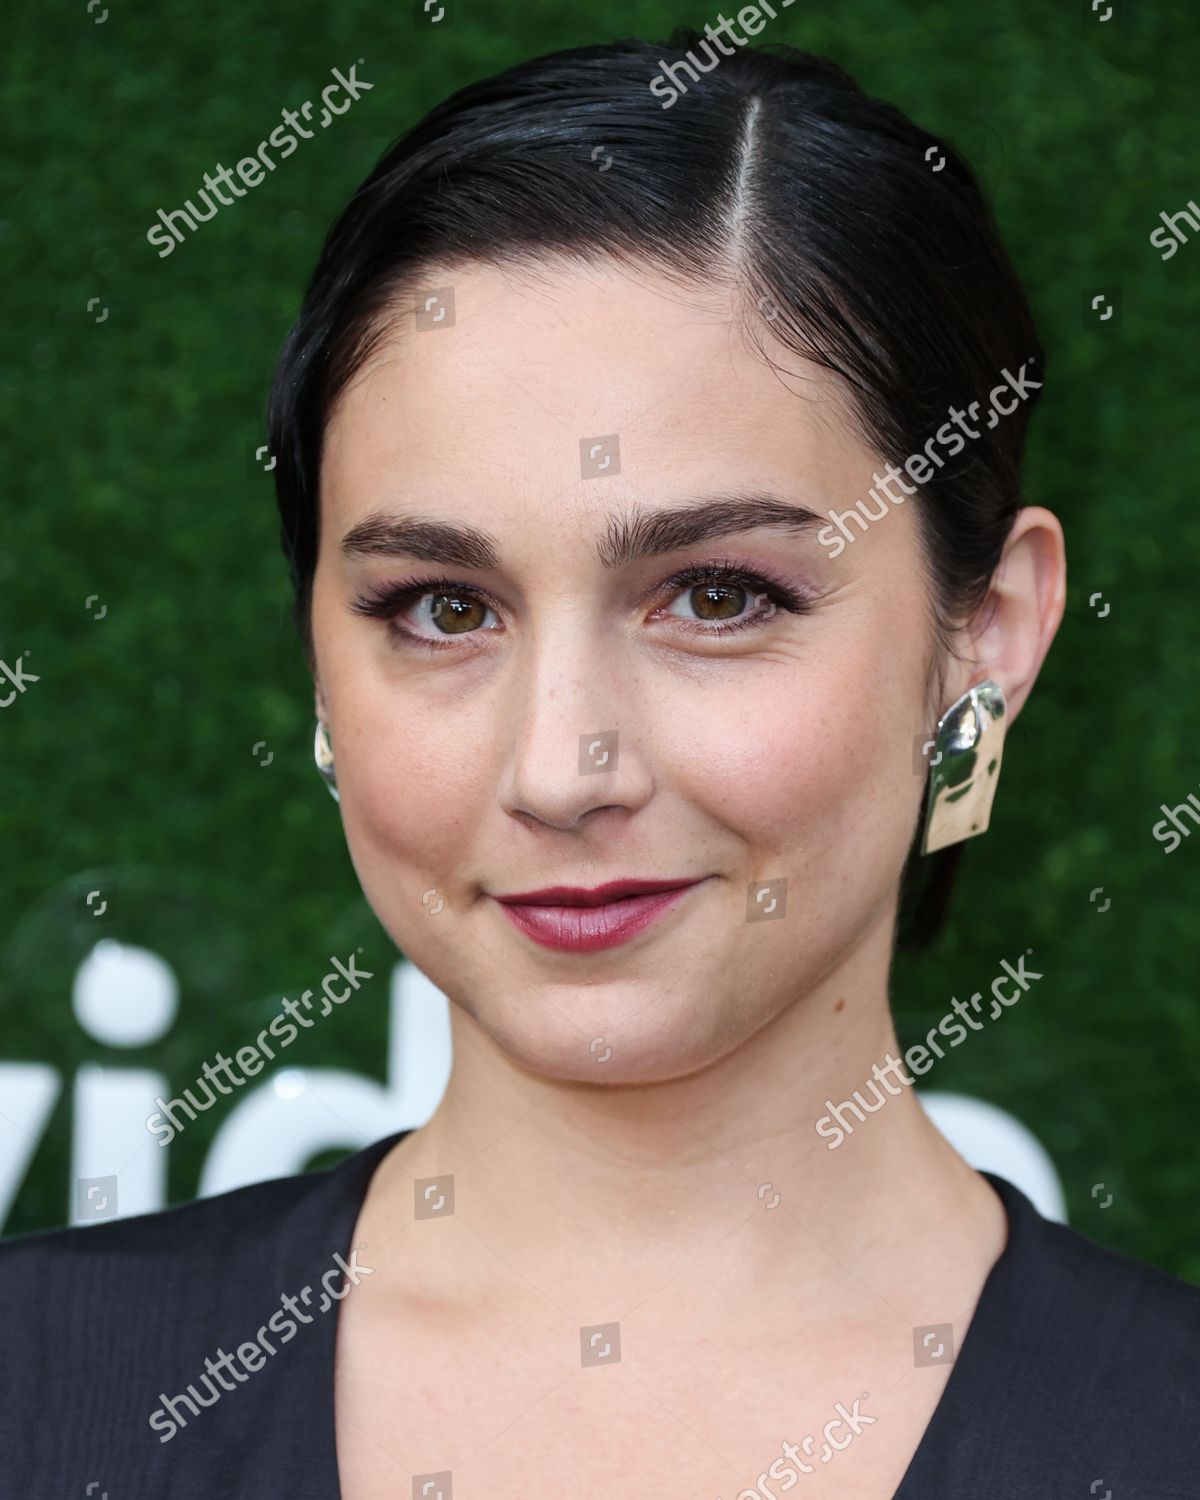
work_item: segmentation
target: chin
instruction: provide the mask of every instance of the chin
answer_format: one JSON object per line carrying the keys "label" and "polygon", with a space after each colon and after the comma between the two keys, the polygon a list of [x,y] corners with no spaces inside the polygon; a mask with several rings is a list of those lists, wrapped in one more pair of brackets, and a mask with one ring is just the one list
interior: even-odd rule
{"label": "chin", "polygon": [[698,1027],[696,1005],[663,1003],[660,990],[637,984],[615,991],[594,986],[539,986],[506,1002],[496,999],[469,1008],[475,1022],[507,1056],[527,1071],[548,1078],[601,1085],[665,1082],[695,1073],[717,1059],[719,1051],[714,1027]]}

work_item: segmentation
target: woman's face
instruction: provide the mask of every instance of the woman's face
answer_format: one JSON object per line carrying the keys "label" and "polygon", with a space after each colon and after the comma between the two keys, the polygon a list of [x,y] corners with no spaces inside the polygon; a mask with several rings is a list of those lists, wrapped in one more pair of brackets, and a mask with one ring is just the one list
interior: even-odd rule
{"label": "woman's face", "polygon": [[[535,280],[483,266],[427,278],[431,289],[453,288],[453,312],[406,319],[342,395],[326,433],[313,618],[320,712],[330,727],[348,849],[368,900],[396,945],[516,1061],[544,1076],[600,1082],[678,1078],[719,1059],[785,1009],[883,987],[899,878],[920,809],[925,775],[913,752],[930,729],[925,692],[932,648],[929,598],[913,505],[895,505],[835,557],[816,533],[866,496],[883,464],[855,433],[837,380],[765,338],[781,376],[749,344],[731,305],[648,272],[549,267]],[[543,911],[544,930],[623,937],[607,946],[561,947],[540,942],[496,898],[559,885],[592,888],[617,880],[694,881],[657,918],[630,935],[613,907],[591,922]],[[737,502],[765,500],[815,513],[811,524],[769,525]],[[355,606],[429,578],[439,579],[380,617]],[[720,564],[751,576],[740,584],[704,574],[671,583],[679,570]]]}

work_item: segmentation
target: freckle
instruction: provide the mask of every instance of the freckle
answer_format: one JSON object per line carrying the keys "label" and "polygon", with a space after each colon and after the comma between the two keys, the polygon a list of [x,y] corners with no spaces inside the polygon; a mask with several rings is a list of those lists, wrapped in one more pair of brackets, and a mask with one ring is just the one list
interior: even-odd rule
{"label": "freckle", "polygon": [[844,1007],[846,1002],[844,998],[839,998],[834,1007],[835,1012],[840,1012]]}

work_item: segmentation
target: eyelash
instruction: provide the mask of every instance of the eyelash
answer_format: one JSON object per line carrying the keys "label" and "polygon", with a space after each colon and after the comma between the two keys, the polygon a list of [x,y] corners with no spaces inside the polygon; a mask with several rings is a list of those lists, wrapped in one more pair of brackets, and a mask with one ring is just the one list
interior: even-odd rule
{"label": "eyelash", "polygon": [[[397,622],[395,617],[424,595],[476,598],[498,613],[497,602],[482,588],[443,576],[428,576],[397,586],[383,586],[357,599],[351,607],[357,613],[370,618],[386,620],[393,631],[405,640],[437,650],[455,645],[453,635],[440,641],[416,634]],[[775,609],[802,616],[812,608],[812,600],[783,581],[724,559],[709,563],[688,565],[662,580],[655,593],[670,592],[670,602],[685,589],[706,584],[743,589],[752,595],[766,597]],[[731,622],[681,622],[694,634],[704,637],[725,636],[762,624],[771,616],[759,613]],[[474,631],[460,633],[465,636],[483,633]]]}

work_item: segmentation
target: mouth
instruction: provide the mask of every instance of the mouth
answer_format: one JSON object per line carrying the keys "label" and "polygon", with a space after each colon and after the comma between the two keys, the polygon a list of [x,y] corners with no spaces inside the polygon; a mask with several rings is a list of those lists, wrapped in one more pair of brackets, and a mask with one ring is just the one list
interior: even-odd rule
{"label": "mouth", "polygon": [[543,946],[561,950],[588,952],[616,946],[626,941],[672,911],[685,897],[687,892],[709,877],[678,880],[617,880],[592,889],[558,886],[493,898],[513,925]]}

